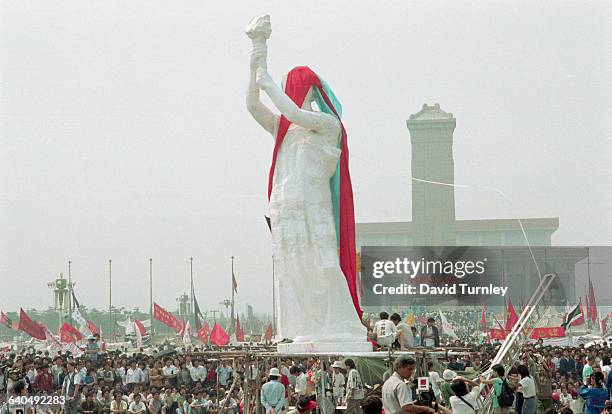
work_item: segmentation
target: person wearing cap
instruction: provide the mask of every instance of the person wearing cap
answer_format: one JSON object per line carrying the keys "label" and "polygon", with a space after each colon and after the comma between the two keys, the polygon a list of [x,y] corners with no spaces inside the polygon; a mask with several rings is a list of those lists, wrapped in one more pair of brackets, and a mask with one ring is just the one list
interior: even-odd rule
{"label": "person wearing cap", "polygon": [[384,384],[382,390],[382,401],[385,414],[422,413],[435,413],[434,409],[427,406],[416,405],[411,390],[408,386],[405,381],[410,380],[414,372],[416,363],[414,359],[410,357],[401,356],[394,361],[394,373]]}
{"label": "person wearing cap", "polygon": [[452,381],[458,376],[455,371],[449,369],[445,369],[442,375],[443,381],[440,385],[440,391],[441,397],[443,402],[446,407],[450,407],[450,397],[454,395],[451,386]]}
{"label": "person wearing cap", "polygon": [[332,369],[332,394],[334,401],[334,405],[339,405],[344,397],[344,388],[346,383],[344,375],[342,371],[345,369],[344,364],[340,361],[334,361],[331,367]]}
{"label": "person wearing cap", "polygon": [[93,335],[89,335],[87,338],[88,340],[87,347],[85,352],[87,355],[90,361],[94,364],[96,364],[98,359],[99,345],[96,339]]}
{"label": "person wearing cap", "polygon": [[278,368],[274,367],[270,369],[269,376],[269,381],[264,384],[261,389],[260,397],[262,405],[264,406],[267,414],[280,414],[285,404],[285,387],[279,382],[280,372]]}
{"label": "person wearing cap", "polygon": [[317,403],[314,401],[308,398],[302,398],[298,403],[294,409],[287,412],[286,414],[304,414],[309,413],[317,409]]}

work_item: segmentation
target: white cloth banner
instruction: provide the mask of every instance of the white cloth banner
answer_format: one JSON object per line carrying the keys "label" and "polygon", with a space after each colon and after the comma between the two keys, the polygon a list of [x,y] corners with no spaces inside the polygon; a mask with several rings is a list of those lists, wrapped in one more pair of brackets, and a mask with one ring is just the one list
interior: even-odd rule
{"label": "white cloth banner", "polygon": [[[125,329],[125,334],[128,335],[135,335],[135,331],[137,330],[134,323],[131,319],[130,317],[125,321],[117,321],[116,323]],[[143,324],[144,326],[144,321]]]}
{"label": "white cloth banner", "polygon": [[143,346],[143,342],[141,333],[139,329],[135,327],[135,324],[133,324],[134,329],[136,337],[136,345],[138,349],[142,348]]}
{"label": "white cloth banner", "polygon": [[87,323],[87,322],[80,312],[81,311],[77,308],[76,307],[73,311],[73,317],[79,326],[79,330],[84,337],[88,337],[88,336],[92,335],[92,333],[89,329]]}
{"label": "white cloth banner", "polygon": [[189,346],[191,345],[191,334],[190,321],[187,321],[186,325],[185,326],[183,337],[183,341],[184,345]]}
{"label": "white cloth banner", "polygon": [[460,338],[456,335],[453,329],[440,309],[439,308],[439,312],[442,325],[442,332],[447,335],[456,340]]}

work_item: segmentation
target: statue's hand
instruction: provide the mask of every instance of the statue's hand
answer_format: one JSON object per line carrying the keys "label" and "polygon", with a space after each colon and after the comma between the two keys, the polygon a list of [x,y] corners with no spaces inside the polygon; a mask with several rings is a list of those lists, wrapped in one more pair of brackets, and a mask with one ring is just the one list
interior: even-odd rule
{"label": "statue's hand", "polygon": [[245,30],[248,37],[252,39],[259,38],[267,39],[271,36],[271,31],[270,15],[263,15],[265,16],[254,17],[249,23]]}
{"label": "statue's hand", "polygon": [[274,83],[272,79],[265,68],[261,67],[257,67],[256,78],[256,82],[259,87],[264,90],[268,87],[273,85]]}

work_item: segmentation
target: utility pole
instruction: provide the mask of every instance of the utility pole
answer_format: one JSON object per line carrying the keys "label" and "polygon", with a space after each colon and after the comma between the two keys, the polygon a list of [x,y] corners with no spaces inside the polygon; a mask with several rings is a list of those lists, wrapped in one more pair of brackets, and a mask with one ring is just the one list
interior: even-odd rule
{"label": "utility pole", "polygon": [[151,257],[149,260],[149,283],[150,287],[149,291],[150,295],[150,307],[149,311],[150,317],[151,335],[152,337],[153,329],[153,277],[152,264],[153,260]]}
{"label": "utility pole", "polygon": [[70,325],[73,325],[72,315],[72,311],[73,291],[71,277],[71,262],[69,259],[68,264],[68,280],[69,296],[68,301],[69,315],[69,319]]}
{"label": "utility pole", "polygon": [[232,274],[231,289],[231,328],[233,329],[235,323],[234,308],[234,296],[235,288],[234,282],[235,278],[234,271],[234,256],[231,256],[231,270]]}
{"label": "utility pole", "polygon": [[[194,292],[193,271],[193,257],[190,257],[190,290],[191,288],[190,297],[190,305],[189,309],[190,315],[194,315],[195,312],[194,307]],[[195,323],[195,317],[192,321],[192,326],[196,326]],[[190,316],[189,319],[192,319],[192,316]]]}
{"label": "utility pole", "polygon": [[111,337],[114,331],[113,327],[112,316],[112,259],[108,259],[109,267],[109,338]]}
{"label": "utility pole", "polygon": [[215,324],[216,322],[216,314],[220,312],[219,311],[215,309],[214,310],[206,311],[212,313],[213,315],[213,320]]}

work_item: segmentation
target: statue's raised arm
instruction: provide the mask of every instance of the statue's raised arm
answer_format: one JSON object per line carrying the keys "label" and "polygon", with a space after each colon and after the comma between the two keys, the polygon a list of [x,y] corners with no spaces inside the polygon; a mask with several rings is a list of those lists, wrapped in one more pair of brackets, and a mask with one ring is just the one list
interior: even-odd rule
{"label": "statue's raised arm", "polygon": [[250,77],[246,103],[248,111],[257,122],[267,131],[273,135],[278,122],[279,117],[275,114],[260,101],[259,92],[259,88],[256,81],[257,68],[262,67],[267,67],[267,40],[270,36],[271,32],[270,17],[267,15],[252,19],[246,29],[246,33],[252,42],[252,46],[250,64]]}

